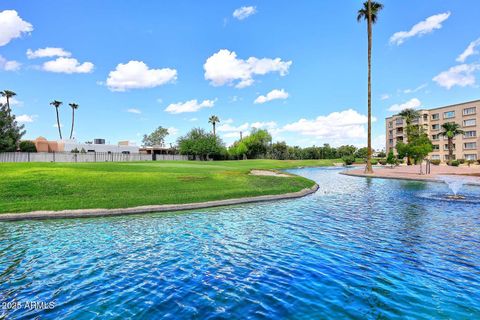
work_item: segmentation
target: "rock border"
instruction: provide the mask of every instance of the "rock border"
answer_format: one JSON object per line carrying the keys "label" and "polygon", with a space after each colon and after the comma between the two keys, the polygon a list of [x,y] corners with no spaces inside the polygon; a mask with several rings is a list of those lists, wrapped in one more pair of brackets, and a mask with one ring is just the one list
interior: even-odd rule
{"label": "rock border", "polygon": [[319,187],[318,183],[310,188],[306,188],[297,192],[274,195],[268,195],[240,198],[202,202],[183,204],[153,205],[132,207],[130,208],[106,209],[82,209],[55,211],[35,211],[23,213],[8,213],[0,214],[0,221],[38,220],[49,219],[82,218],[128,215],[148,213],[165,212],[182,211],[196,209],[200,209],[225,206],[241,204],[259,202],[299,198],[315,193]]}

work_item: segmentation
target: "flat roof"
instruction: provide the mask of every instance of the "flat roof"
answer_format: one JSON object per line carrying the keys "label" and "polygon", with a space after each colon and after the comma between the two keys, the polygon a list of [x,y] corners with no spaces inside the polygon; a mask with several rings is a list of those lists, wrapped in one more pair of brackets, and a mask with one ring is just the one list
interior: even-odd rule
{"label": "flat roof", "polygon": [[[448,105],[429,109],[422,108],[424,109],[419,109],[416,111],[428,111],[440,109],[454,107],[466,104],[475,103],[477,102],[480,103],[480,99],[476,100],[472,100],[470,101],[453,104]],[[399,116],[396,114],[391,116],[384,118],[387,119],[388,119]]]}

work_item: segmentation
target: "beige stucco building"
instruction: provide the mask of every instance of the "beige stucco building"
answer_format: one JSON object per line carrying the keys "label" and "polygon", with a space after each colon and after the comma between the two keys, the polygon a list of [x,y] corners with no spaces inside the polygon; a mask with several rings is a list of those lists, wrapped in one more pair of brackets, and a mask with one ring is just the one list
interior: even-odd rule
{"label": "beige stucco building", "polygon": [[[443,137],[440,133],[442,124],[446,122],[453,122],[458,123],[465,134],[456,136],[453,141],[454,145],[454,159],[476,160],[480,159],[480,155],[479,151],[480,143],[478,132],[479,131],[480,111],[480,100],[468,102],[425,110],[418,110],[421,115],[419,119],[415,120],[412,124],[417,124],[423,127],[433,144],[434,150],[428,157],[433,160],[440,160],[444,162],[448,160],[447,138]],[[406,124],[404,119],[399,116],[386,117],[386,150],[387,154],[392,148],[396,154],[395,146],[398,141],[406,141]]]}

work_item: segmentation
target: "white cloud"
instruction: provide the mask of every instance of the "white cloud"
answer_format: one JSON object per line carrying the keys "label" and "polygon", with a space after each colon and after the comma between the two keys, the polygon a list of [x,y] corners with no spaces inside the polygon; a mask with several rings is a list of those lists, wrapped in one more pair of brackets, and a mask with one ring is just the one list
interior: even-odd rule
{"label": "white cloud", "polygon": [[141,110],[140,110],[136,108],[131,108],[127,109],[127,112],[137,114],[141,114]]}
{"label": "white cloud", "polygon": [[416,98],[413,98],[408,101],[404,103],[400,104],[395,104],[390,106],[388,110],[388,111],[395,112],[399,112],[405,109],[415,109],[421,106],[421,104],[420,100]]}
{"label": "white cloud", "polygon": [[2,56],[0,54],[0,70],[9,71],[16,71],[20,69],[21,65],[22,64],[18,62],[13,60],[8,60]]}
{"label": "white cloud", "polygon": [[476,40],[471,42],[462,54],[459,55],[456,60],[457,62],[461,62],[461,63],[465,62],[467,58],[473,55],[479,54],[479,51],[475,49],[480,46],[480,38],[479,38]]}
{"label": "white cloud", "polygon": [[233,123],[235,121],[231,118],[227,118],[229,119],[221,120],[222,123],[229,124]]}
{"label": "white cloud", "polygon": [[402,91],[406,94],[415,93],[427,87],[429,85],[426,83],[423,84],[413,89],[406,89]]}
{"label": "white cloud", "polygon": [[38,116],[36,115],[30,115],[24,114],[16,117],[17,122],[22,123],[30,123],[34,122],[34,119]]}
{"label": "white cloud", "polygon": [[63,48],[53,47],[47,47],[45,48],[41,48],[34,51],[32,49],[28,49],[26,53],[28,59],[42,58],[49,57],[70,57],[71,53],[67,51],[66,52]]}
{"label": "white cloud", "polygon": [[372,148],[377,151],[384,150],[385,150],[386,146],[386,136],[387,135],[383,134],[372,138]]}
{"label": "white cloud", "polygon": [[195,112],[203,108],[211,108],[214,106],[215,100],[204,100],[204,101],[200,103],[195,99],[184,102],[174,103],[173,103],[167,106],[168,107],[164,110],[169,113],[176,114],[190,112]]}
{"label": "white cloud", "polygon": [[226,49],[222,49],[207,59],[204,65],[205,75],[204,74],[206,80],[210,80],[210,84],[214,86],[231,85],[235,84],[236,88],[243,88],[252,85],[254,82],[253,76],[258,75],[264,75],[271,72],[277,72],[282,76],[286,75],[293,61],[283,61],[279,58],[272,59],[268,58],[263,58],[259,59],[255,57],[251,57],[246,60],[238,59],[236,53]]}
{"label": "white cloud", "polygon": [[180,131],[176,128],[174,127],[170,127],[166,130],[168,130],[169,135],[178,135],[176,134]]}
{"label": "white cloud", "polygon": [[276,128],[277,128],[277,123],[273,121],[268,121],[270,122],[255,122],[250,125],[252,128],[263,129],[272,130]]}
{"label": "white cloud", "polygon": [[[9,99],[9,103],[11,107],[16,106],[20,106],[24,103],[21,101],[17,100],[17,98],[15,97],[13,97]],[[6,104],[6,97],[0,96],[0,103],[5,104]]]}
{"label": "white cloud", "polygon": [[168,68],[158,69],[150,69],[144,62],[132,60],[125,64],[120,63],[116,67],[116,69],[110,72],[106,82],[107,85],[111,91],[126,91],[130,89],[151,88],[174,82],[177,78],[177,70]]}
{"label": "white cloud", "polygon": [[187,121],[194,122],[198,121],[198,118],[191,118]]}
{"label": "white cloud", "polygon": [[[325,116],[319,116],[313,120],[301,119],[293,123],[288,124],[282,127],[280,131],[297,133],[304,136],[308,136],[334,145],[349,144],[365,144],[366,141],[362,141],[367,137],[366,130],[366,125],[368,121],[367,116],[363,115],[352,109],[331,113]],[[372,117],[372,122],[376,121],[376,118]]]}
{"label": "white cloud", "polygon": [[28,33],[33,31],[33,26],[29,23],[20,18],[16,10],[5,10],[0,12],[0,46],[3,46],[9,43],[13,39],[21,37],[23,33]]}
{"label": "white cloud", "polygon": [[431,16],[420,22],[416,24],[408,31],[403,31],[397,32],[391,36],[390,41],[391,44],[401,45],[406,39],[416,36],[421,36],[433,32],[434,30],[442,28],[442,23],[450,17],[451,13],[447,12]]}
{"label": "white cloud", "polygon": [[245,19],[250,16],[256,13],[256,7],[254,6],[244,6],[239,8],[238,8],[232,13],[233,17],[239,20],[241,20]]}
{"label": "white cloud", "polygon": [[69,74],[76,73],[90,73],[93,71],[94,65],[93,63],[89,62],[80,63],[76,58],[70,58],[60,57],[55,60],[45,62],[42,66],[42,70],[50,72],[59,73],[65,73]]}
{"label": "white cloud", "polygon": [[388,100],[390,97],[390,95],[388,94],[382,94],[381,96],[381,100]]}
{"label": "white cloud", "polygon": [[217,131],[222,132],[233,132],[237,133],[241,131],[245,131],[249,129],[250,127],[249,123],[245,123],[239,126],[235,127],[228,123],[227,123],[220,125],[217,129]]}
{"label": "white cloud", "polygon": [[460,86],[462,87],[475,85],[476,81],[475,75],[474,73],[480,69],[480,64],[463,64],[452,67],[446,71],[442,72],[432,79],[439,85],[448,89],[450,89],[454,86]]}
{"label": "white cloud", "polygon": [[266,102],[278,99],[287,99],[289,95],[284,89],[278,90],[279,89],[274,89],[265,95],[261,95],[256,98],[254,102],[256,104],[262,104]]}

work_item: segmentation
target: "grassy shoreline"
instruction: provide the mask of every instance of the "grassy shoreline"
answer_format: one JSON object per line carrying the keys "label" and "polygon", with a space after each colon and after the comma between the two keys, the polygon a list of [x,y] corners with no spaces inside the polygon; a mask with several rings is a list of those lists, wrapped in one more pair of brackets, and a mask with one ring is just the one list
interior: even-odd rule
{"label": "grassy shoreline", "polygon": [[265,160],[248,160],[246,161],[223,161],[209,162],[175,161],[107,163],[8,163],[0,164],[0,213],[12,213],[42,210],[88,209],[99,208],[111,209],[116,208],[125,208],[145,205],[178,204],[288,193],[299,191],[314,186],[314,181],[298,176],[289,178],[249,175],[250,169],[283,169],[312,166],[330,166],[339,160],[295,160],[287,161]]}

